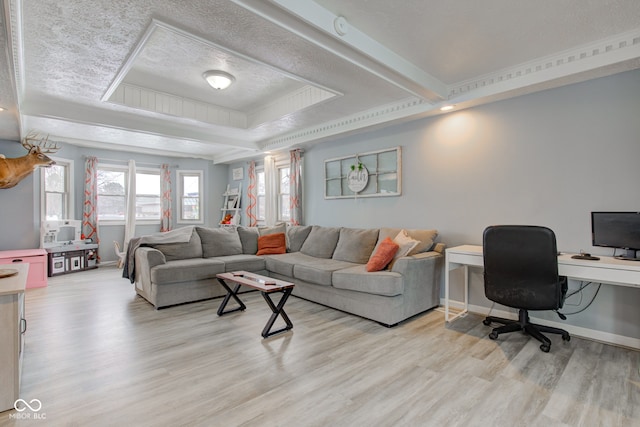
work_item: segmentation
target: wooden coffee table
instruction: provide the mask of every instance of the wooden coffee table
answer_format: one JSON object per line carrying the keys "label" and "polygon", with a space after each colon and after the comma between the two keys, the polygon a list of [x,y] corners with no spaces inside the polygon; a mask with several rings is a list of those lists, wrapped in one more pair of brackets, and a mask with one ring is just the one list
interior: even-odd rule
{"label": "wooden coffee table", "polygon": [[[266,338],[279,333],[287,331],[293,328],[292,323],[284,310],[284,306],[295,285],[292,283],[244,271],[235,271],[216,275],[218,282],[228,291],[217,311],[218,316],[237,311],[244,311],[246,308],[245,304],[241,301],[238,295],[238,291],[242,285],[250,287],[258,290],[266,301],[272,312],[270,317],[262,332],[262,337]],[[278,316],[281,316],[287,326],[275,331],[270,331],[274,323]],[[269,295],[280,291],[283,295],[277,305],[271,300]],[[239,307],[225,311],[226,306],[232,297],[239,305]],[[232,290],[229,284],[236,284]]]}

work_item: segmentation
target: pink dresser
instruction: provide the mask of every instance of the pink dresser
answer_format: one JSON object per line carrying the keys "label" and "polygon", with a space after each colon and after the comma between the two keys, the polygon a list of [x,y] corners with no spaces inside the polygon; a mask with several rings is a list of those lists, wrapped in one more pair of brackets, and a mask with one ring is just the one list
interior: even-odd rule
{"label": "pink dresser", "polygon": [[26,288],[30,288],[47,287],[47,253],[45,249],[26,249],[22,250],[16,250],[0,251],[0,264],[29,263],[29,270],[27,278]]}

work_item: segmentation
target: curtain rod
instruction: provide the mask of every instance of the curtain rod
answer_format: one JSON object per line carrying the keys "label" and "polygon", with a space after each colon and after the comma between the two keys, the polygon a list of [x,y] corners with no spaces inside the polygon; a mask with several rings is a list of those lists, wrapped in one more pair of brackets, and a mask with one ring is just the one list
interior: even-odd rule
{"label": "curtain rod", "polygon": [[[98,161],[113,162],[128,163],[128,160],[116,159],[111,159],[107,158],[97,157]],[[136,165],[161,167],[162,165],[163,164],[154,163],[140,162],[136,161]],[[169,167],[174,168],[178,168],[181,166],[178,164],[170,164]],[[91,156],[84,156],[85,159]]]}

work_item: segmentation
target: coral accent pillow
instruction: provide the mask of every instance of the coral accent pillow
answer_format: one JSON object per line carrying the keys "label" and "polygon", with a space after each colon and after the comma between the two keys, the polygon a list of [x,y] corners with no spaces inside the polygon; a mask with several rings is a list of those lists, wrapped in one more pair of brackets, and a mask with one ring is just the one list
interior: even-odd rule
{"label": "coral accent pillow", "polygon": [[399,248],[399,245],[394,242],[388,237],[382,241],[374,253],[369,260],[366,266],[366,270],[369,272],[379,271],[384,269],[393,259],[395,255]]}
{"label": "coral accent pillow", "polygon": [[258,250],[257,255],[282,254],[286,253],[286,242],[285,233],[276,233],[260,236],[258,239]]}

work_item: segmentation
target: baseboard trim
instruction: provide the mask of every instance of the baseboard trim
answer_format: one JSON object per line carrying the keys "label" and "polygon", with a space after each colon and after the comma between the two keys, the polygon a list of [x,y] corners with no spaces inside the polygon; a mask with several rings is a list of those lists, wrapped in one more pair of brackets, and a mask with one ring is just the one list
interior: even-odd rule
{"label": "baseboard trim", "polygon": [[[596,341],[628,348],[636,350],[640,350],[640,339],[615,334],[581,327],[560,322],[551,321],[531,316],[532,322],[540,324],[564,329],[572,335]],[[516,312],[494,309],[490,311],[492,315],[509,319],[517,319],[518,317]],[[471,304],[467,307],[469,312],[483,316],[487,316],[490,308]],[[450,301],[449,306],[454,310],[463,310],[464,306],[462,302],[454,301]],[[444,299],[440,299],[441,307],[444,307]]]}

